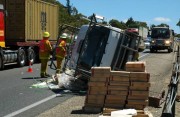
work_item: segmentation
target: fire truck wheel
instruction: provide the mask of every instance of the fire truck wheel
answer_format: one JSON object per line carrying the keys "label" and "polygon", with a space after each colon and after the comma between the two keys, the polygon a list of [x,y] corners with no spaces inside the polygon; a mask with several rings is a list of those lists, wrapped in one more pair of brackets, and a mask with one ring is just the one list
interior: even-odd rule
{"label": "fire truck wheel", "polygon": [[17,59],[18,65],[19,67],[23,67],[25,65],[26,61],[26,54],[24,50],[25,49],[19,48],[18,53],[18,61]]}
{"label": "fire truck wheel", "polygon": [[27,51],[28,55],[28,61],[27,62],[31,61],[32,64],[36,62],[36,55],[34,50],[33,47],[29,47]]}

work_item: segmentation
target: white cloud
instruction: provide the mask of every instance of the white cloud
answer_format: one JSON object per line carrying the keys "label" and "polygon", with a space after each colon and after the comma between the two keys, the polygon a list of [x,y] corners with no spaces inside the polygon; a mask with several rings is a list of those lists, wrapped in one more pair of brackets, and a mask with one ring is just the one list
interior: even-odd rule
{"label": "white cloud", "polygon": [[168,18],[161,17],[158,17],[154,18],[154,21],[159,22],[168,22],[172,21]]}

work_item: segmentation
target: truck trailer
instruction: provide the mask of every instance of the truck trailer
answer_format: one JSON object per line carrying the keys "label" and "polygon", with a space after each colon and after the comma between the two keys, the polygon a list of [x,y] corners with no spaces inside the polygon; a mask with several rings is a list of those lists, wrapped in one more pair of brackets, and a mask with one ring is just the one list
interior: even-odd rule
{"label": "truck trailer", "polygon": [[14,64],[16,64],[21,67],[25,65],[30,61],[33,63],[39,58],[38,53],[39,50],[38,45],[40,40],[42,40],[43,34],[43,32],[48,31],[50,34],[50,40],[52,43],[56,41],[58,36],[58,12],[59,10],[58,5],[52,4],[38,0],[0,0],[0,69],[3,69],[5,65]]}
{"label": "truck trailer", "polygon": [[143,51],[146,47],[144,42],[147,37],[148,33],[148,29],[145,27],[140,26],[137,28],[128,28],[127,31],[133,33],[134,33],[141,37],[139,48],[139,51]]}

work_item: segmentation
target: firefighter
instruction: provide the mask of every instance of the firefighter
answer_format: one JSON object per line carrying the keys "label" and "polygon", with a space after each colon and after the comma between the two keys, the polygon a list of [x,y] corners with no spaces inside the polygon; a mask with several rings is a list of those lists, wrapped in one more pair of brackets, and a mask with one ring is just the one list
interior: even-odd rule
{"label": "firefighter", "polygon": [[66,55],[66,43],[67,35],[63,35],[60,37],[60,41],[59,44],[56,48],[56,57],[57,65],[56,74],[58,74],[62,72],[61,69],[61,65],[63,60]]}
{"label": "firefighter", "polygon": [[50,35],[49,32],[44,32],[43,36],[43,40],[40,41],[39,46],[39,57],[41,61],[41,73],[40,74],[41,78],[46,78],[51,76],[48,74],[47,73],[47,64],[50,57],[50,52],[51,54],[52,49],[49,39]]}

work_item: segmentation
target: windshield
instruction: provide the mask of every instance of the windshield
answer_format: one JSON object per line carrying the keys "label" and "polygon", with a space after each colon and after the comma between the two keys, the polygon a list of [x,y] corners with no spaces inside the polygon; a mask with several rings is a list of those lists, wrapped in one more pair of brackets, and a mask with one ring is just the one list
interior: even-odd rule
{"label": "windshield", "polygon": [[169,29],[161,28],[156,28],[158,29],[154,28],[156,29],[152,29],[151,38],[170,38],[170,33]]}
{"label": "windshield", "polygon": [[82,55],[81,55],[79,63],[80,63],[80,66],[85,67],[88,69],[89,69],[93,66],[99,66],[103,55],[105,51],[105,49],[107,42],[109,34],[109,29],[108,29],[104,27],[93,27],[93,28],[88,35],[88,38],[86,42],[84,42],[85,44],[84,49],[82,51]]}

